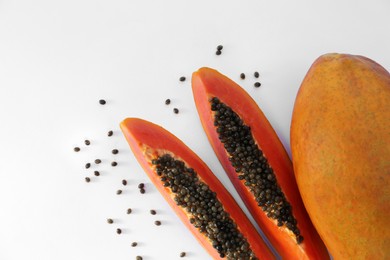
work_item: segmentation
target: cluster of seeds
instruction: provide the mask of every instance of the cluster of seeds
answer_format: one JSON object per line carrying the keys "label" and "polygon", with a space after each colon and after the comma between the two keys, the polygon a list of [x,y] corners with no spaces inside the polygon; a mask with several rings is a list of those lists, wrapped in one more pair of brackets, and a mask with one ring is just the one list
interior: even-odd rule
{"label": "cluster of seeds", "polygon": [[[179,109],[175,107],[174,109],[173,107],[173,111],[176,115],[177,114],[179,113]],[[165,102],[166,105],[170,105],[171,104],[171,100],[170,99],[166,99]]]}
{"label": "cluster of seeds", "polygon": [[145,184],[144,183],[140,183],[138,186],[138,188],[141,194],[144,194],[145,192]]}
{"label": "cluster of seeds", "polygon": [[[114,219],[110,218],[107,218],[107,223],[111,225],[115,223]],[[121,228],[117,228],[116,231],[117,234],[120,235],[121,235],[123,231]],[[138,243],[138,242],[135,241],[130,244],[132,248],[133,247],[137,247]],[[155,215],[157,214],[156,210],[152,209],[151,208],[150,213],[151,215]],[[157,226],[159,226],[161,225],[161,221],[157,220],[153,223]],[[128,215],[132,213],[132,209],[130,208],[128,208],[126,212]],[[186,255],[186,253],[185,252],[181,252],[179,256],[181,257],[185,257]],[[137,255],[136,259],[141,259],[143,258],[141,256],[138,256]],[[141,187],[142,185],[144,183],[141,183]]]}
{"label": "cluster of seeds", "polygon": [[[91,141],[89,139],[85,139],[84,142],[84,143],[86,146],[90,146],[91,145]],[[94,162],[97,166],[98,165],[102,163],[102,160],[98,158],[94,160]],[[85,169],[87,169],[91,168],[92,164],[89,162],[88,162],[84,164]],[[80,153],[81,149],[79,146],[77,146],[73,148],[73,151],[78,153],[79,151]],[[96,177],[98,177],[100,176],[100,172],[96,170],[94,170],[93,173]],[[119,153],[118,149],[114,149],[110,152],[115,155]],[[111,130],[107,132],[107,136],[110,137],[113,135],[113,131]],[[117,166],[117,162],[116,161],[112,161],[110,165],[114,167]],[[85,181],[89,183],[90,181],[91,183],[91,178],[89,177],[85,177]],[[103,106],[105,103],[100,99],[99,104],[100,102]],[[103,102],[104,104],[102,104]]]}
{"label": "cluster of seeds", "polygon": [[231,164],[235,169],[240,180],[242,180],[247,187],[255,197],[259,207],[266,213],[268,217],[276,220],[278,226],[285,226],[295,234],[297,243],[301,243],[303,239],[297,226],[297,222],[292,213],[292,207],[286,199],[278,184],[274,173],[267,160],[255,142],[250,129],[231,108],[224,104],[218,98],[214,97],[210,99],[211,109],[214,115],[214,124],[220,140],[228,153]]}
{"label": "cluster of seeds", "polygon": [[[182,82],[186,81],[186,77],[185,76],[181,76],[180,78],[179,76],[179,81]],[[170,105],[171,103],[171,98],[170,100],[169,98],[165,100],[165,105]],[[176,114],[180,113],[179,112],[179,110],[176,106],[174,109],[173,107],[173,112]]]}
{"label": "cluster of seeds", "polygon": [[221,45],[219,45],[217,46],[216,55],[221,55],[222,53],[223,46]]}
{"label": "cluster of seeds", "polygon": [[[254,83],[254,87],[259,88],[261,85],[261,83],[257,81]],[[260,75],[259,72],[255,71],[253,75],[254,75],[255,78],[259,78]],[[240,76],[240,77],[243,81],[246,77],[245,73],[241,73]]]}
{"label": "cluster of seeds", "polygon": [[213,246],[218,252],[222,258],[227,257],[227,259],[257,259],[250,248],[248,243],[238,229],[236,225],[224,209],[221,203],[217,198],[216,193],[211,190],[206,184],[199,179],[196,172],[191,168],[186,167],[184,162],[173,158],[170,154],[165,154],[152,160],[152,164],[154,165],[156,174],[160,177],[164,187],[169,188],[173,195],[173,198],[177,205],[185,209],[190,219],[190,223],[195,227],[209,239]]}
{"label": "cluster of seeds", "polygon": [[[114,224],[115,221],[111,218],[108,218],[107,221],[107,223],[111,225]],[[118,235],[122,234],[122,229],[121,228],[117,228],[116,231],[116,232]]]}
{"label": "cluster of seeds", "polygon": [[[85,169],[89,169],[105,163],[105,161],[99,158],[95,158],[92,162],[86,162],[84,165]],[[117,235],[121,235],[125,233],[126,229],[122,229],[121,227],[115,227],[114,230]],[[107,218],[106,221],[109,225],[116,226],[117,221],[112,218]],[[145,193],[145,183],[139,183],[138,187],[141,194]],[[73,147],[73,151],[77,153],[81,152],[85,148],[80,146]],[[86,147],[91,145],[93,142],[89,139],[85,139],[83,143]],[[125,179],[121,179],[121,183],[123,186],[127,186],[129,182]],[[105,99],[101,99],[97,102],[103,106],[107,103]],[[119,149],[112,149],[111,154],[115,155],[119,154]],[[137,247],[139,242],[134,241],[130,243],[131,247]],[[159,220],[155,220],[153,225],[159,226],[163,223]],[[126,208],[126,214],[129,215],[133,212],[132,208]],[[111,129],[107,132],[107,136],[110,137],[114,135],[114,133]],[[93,170],[93,174],[97,177],[100,176],[100,172],[97,170]],[[117,195],[120,195],[124,192],[121,188],[115,191]],[[115,161],[111,161],[110,164],[113,168],[119,164]],[[92,177],[85,177],[85,182],[88,183],[92,181]],[[150,211],[151,216],[157,214],[156,210],[152,209]],[[165,105],[169,105],[171,102],[170,98],[165,101]],[[178,255],[181,257],[185,257],[187,253],[182,252]],[[187,79],[183,76],[178,79],[183,82]],[[137,255],[136,259],[142,260],[144,257]],[[174,113],[178,113],[180,111],[176,108],[174,108]]]}
{"label": "cluster of seeds", "polygon": [[[157,220],[153,223],[157,226],[160,226],[162,224],[161,221]],[[152,215],[156,215],[157,214],[156,210],[152,209],[150,211],[151,216]]]}
{"label": "cluster of seeds", "polygon": [[[179,79],[180,82],[182,82],[186,81],[186,77],[185,76],[181,76]],[[174,109],[173,107],[173,112],[176,114],[180,113],[179,112],[179,110],[176,106]],[[170,104],[170,100],[168,98],[165,103],[168,105]],[[169,101],[167,104],[168,99]]]}

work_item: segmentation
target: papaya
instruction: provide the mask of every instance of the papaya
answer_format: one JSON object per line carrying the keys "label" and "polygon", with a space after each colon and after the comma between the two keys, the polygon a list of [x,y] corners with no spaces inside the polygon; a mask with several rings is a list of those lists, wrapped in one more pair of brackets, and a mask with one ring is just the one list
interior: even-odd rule
{"label": "papaya", "polygon": [[283,259],[329,259],[329,255],[324,244],[313,226],[302,201],[296,182],[291,161],[287,153],[271,125],[256,103],[247,92],[232,80],[212,68],[201,68],[192,74],[192,87],[194,100],[201,122],[209,141],[228,176],[256,222]]}
{"label": "papaya", "polygon": [[390,255],[390,106],[390,74],[380,65],[366,57],[355,55],[331,53],[319,57],[312,65],[300,86],[294,105],[290,132],[292,156],[296,179],[305,205],[314,224],[334,259],[388,259]]}
{"label": "papaya", "polygon": [[239,206],[230,194],[202,160],[180,140],[162,127],[138,118],[126,118],[120,125],[122,131],[129,144],[130,148],[150,179],[178,216],[213,259],[276,259],[273,254]]}

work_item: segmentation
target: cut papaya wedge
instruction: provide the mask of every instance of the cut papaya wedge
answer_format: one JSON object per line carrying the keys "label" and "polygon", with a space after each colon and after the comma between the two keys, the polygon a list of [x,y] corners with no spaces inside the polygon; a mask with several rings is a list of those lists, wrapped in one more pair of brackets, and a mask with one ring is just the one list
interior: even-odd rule
{"label": "cut papaya wedge", "polygon": [[121,122],[120,126],[135,156],[153,183],[179,217],[200,243],[214,259],[274,259],[274,256],[254,227],[230,194],[201,159],[181,141],[171,133],[159,126],[145,120],[134,118],[129,118]]}
{"label": "cut papaya wedge", "polygon": [[211,144],[218,158],[236,189],[257,223],[283,259],[330,259],[324,244],[312,224],[303,204],[294,176],[292,164],[288,155],[272,127],[258,106],[248,93],[237,84],[217,71],[209,68],[202,68],[192,74],[192,88],[195,102],[202,125]]}

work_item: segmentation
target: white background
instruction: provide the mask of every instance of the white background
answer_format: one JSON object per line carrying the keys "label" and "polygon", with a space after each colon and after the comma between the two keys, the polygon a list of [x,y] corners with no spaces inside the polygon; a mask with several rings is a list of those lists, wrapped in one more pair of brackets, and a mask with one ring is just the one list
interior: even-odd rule
{"label": "white background", "polygon": [[[141,117],[162,125],[180,138],[199,154],[237,199],[237,197],[209,145],[201,127],[193,102],[190,86],[191,73],[201,66],[214,67],[238,82],[251,94],[265,113],[289,152],[289,128],[295,95],[304,76],[313,61],[323,53],[338,52],[366,55],[390,69],[390,2],[386,0],[370,1],[221,1],[199,0],[195,1],[173,0],[158,1],[144,0],[73,0],[63,1],[41,0],[30,1],[0,0],[0,260],[80,260],[135,259],[136,254],[148,259],[177,259],[181,251],[188,252],[188,259],[210,259],[181,223],[151,184],[133,157],[118,127],[119,122],[126,117]],[[255,90],[253,74],[256,70],[260,72],[261,88]],[[100,157],[103,162],[86,170],[84,164]],[[136,186],[141,182],[146,182],[146,195],[140,195]],[[215,56],[215,50],[220,43],[224,46],[222,56]],[[113,159],[118,160],[119,166],[114,168],[109,165]],[[247,73],[247,79],[241,81],[238,75],[242,72]],[[98,104],[100,97],[107,100],[105,107]],[[118,156],[110,153],[112,148],[120,149]],[[93,170],[101,171],[101,177],[93,177]],[[73,152],[73,146],[81,146],[82,152]],[[87,138],[91,140],[91,145],[87,147],[82,142]],[[109,226],[105,220],[110,217],[116,222]],[[159,228],[152,223],[157,219],[163,222]],[[110,138],[105,135],[111,128],[115,135]],[[121,184],[121,179],[127,179],[129,183],[125,188]],[[118,197],[115,191],[123,187],[124,193]],[[148,213],[153,207],[158,213],[155,217]],[[165,98],[171,98],[172,105],[164,105]],[[171,111],[174,107],[181,109],[178,116]],[[91,184],[84,181],[85,176],[92,176]],[[118,227],[123,229],[123,234],[117,235],[115,231]],[[140,246],[133,248],[129,245],[136,240]],[[179,76],[187,76],[187,81],[179,82]],[[133,209],[132,215],[125,215],[128,207]]]}

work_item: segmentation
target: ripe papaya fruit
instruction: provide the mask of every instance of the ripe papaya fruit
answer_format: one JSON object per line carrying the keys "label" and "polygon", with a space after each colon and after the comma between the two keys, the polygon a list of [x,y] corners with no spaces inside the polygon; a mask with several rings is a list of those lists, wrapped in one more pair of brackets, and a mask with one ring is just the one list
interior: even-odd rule
{"label": "ripe papaya fruit", "polygon": [[250,260],[261,259],[275,259],[275,257],[262,239],[259,234],[233,198],[202,160],[181,141],[171,133],[159,126],[147,121],[135,118],[129,118],[120,123],[120,127],[135,156],[153,183],[179,217],[200,243],[214,259],[246,259]]}
{"label": "ripe papaya fruit", "polygon": [[310,68],[301,85],[295,101],[291,125],[291,148],[296,178],[305,205],[314,224],[334,259],[388,259],[390,255],[390,112],[390,75],[385,69],[375,62],[365,57],[345,54],[327,54],[318,58]]}
{"label": "ripe papaya fruit", "polygon": [[272,127],[258,106],[248,93],[237,84],[217,71],[209,68],[202,68],[192,74],[192,87],[194,99],[201,123],[218,158],[230,179],[257,223],[283,259],[329,259],[328,252],[312,224],[302,202],[294,176],[292,162]]}

